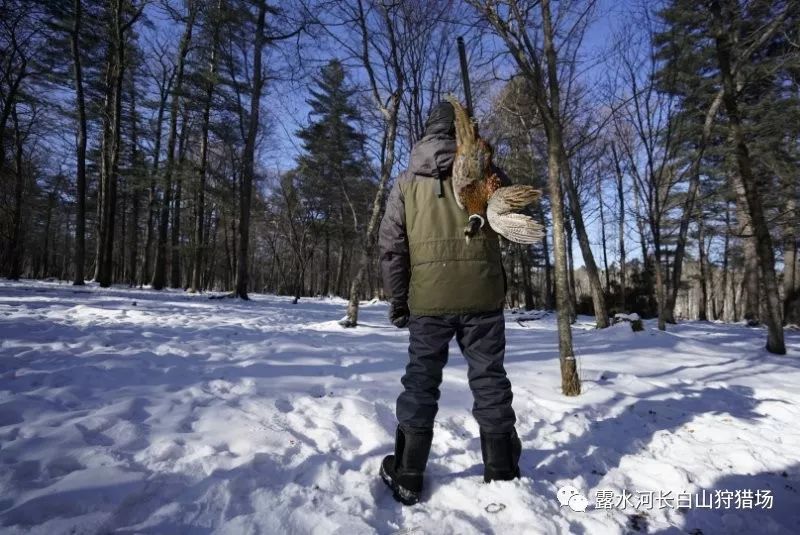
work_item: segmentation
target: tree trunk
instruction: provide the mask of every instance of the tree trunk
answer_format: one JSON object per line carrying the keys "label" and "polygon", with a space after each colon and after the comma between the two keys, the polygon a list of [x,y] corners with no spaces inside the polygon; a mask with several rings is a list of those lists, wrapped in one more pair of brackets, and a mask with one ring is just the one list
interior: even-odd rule
{"label": "tree trunk", "polygon": [[71,49],[72,55],[78,119],[78,129],[76,143],[76,161],[77,165],[76,174],[76,224],[74,270],[74,285],[84,285],[86,202],[86,160],[87,138],[87,123],[80,51],[80,35],[82,28],[82,0],[73,0],[73,25],[71,33]]}
{"label": "tree trunk", "polygon": [[544,294],[543,298],[546,310],[553,310],[555,306],[555,303],[552,280],[552,270],[546,230],[547,228],[544,211],[540,209],[539,213],[540,217],[540,221],[544,230],[542,243],[545,268],[544,277],[545,275]]}
{"label": "tree trunk", "polygon": [[254,39],[253,86],[250,103],[250,112],[247,133],[243,155],[242,170],[242,184],[240,192],[240,217],[238,239],[238,262],[235,295],[242,299],[248,299],[248,255],[251,205],[252,185],[255,171],[254,164],[255,146],[258,134],[260,103],[263,86],[262,55],[265,42],[264,31],[267,5],[265,0],[260,0],[258,4],[258,13],[256,21],[256,34]]}
{"label": "tree trunk", "polygon": [[[190,292],[201,292],[201,275],[203,267],[203,257],[205,249],[204,223],[205,213],[205,193],[207,177],[209,132],[210,114],[216,82],[216,78],[219,41],[219,25],[216,25],[213,33],[211,54],[206,81],[206,87],[201,129],[200,167],[198,173],[198,185],[195,210],[194,249]],[[223,6],[222,0],[218,0],[216,14],[221,14]]]}
{"label": "tree trunk", "polygon": [[601,241],[605,274],[605,285],[604,292],[608,293],[610,289],[610,274],[607,253],[607,244],[605,228],[604,205],[603,207],[601,180],[597,178],[596,182],[597,188],[597,199],[599,206],[601,230]]}
{"label": "tree trunk", "polygon": [[98,185],[96,209],[95,261],[93,280],[100,281],[105,260],[105,238],[107,231],[107,216],[110,191],[110,153],[112,142],[111,124],[113,111],[113,80],[114,58],[113,46],[110,46],[107,56],[104,80],[105,93],[102,116],[102,135],[100,153],[100,180]]}
{"label": "tree trunk", "polygon": [[14,128],[15,154],[15,177],[14,200],[12,215],[12,232],[10,246],[10,257],[7,275],[10,280],[18,280],[21,276],[23,249],[22,221],[24,182],[23,155],[23,145],[16,103],[13,103],[11,111],[11,116]]}
{"label": "tree trunk", "polygon": [[526,245],[517,245],[520,250],[521,274],[523,283],[524,299],[524,304],[525,310],[531,310],[535,307],[534,303],[531,279],[531,273],[529,261],[530,246]]}
{"label": "tree trunk", "polygon": [[112,80],[114,85],[112,91],[113,113],[110,131],[110,152],[107,157],[108,161],[106,180],[108,184],[105,208],[105,226],[106,230],[103,236],[103,245],[104,251],[101,257],[100,276],[98,280],[101,287],[110,287],[113,277],[113,256],[114,234],[116,219],[116,205],[119,159],[121,141],[123,82],[126,65],[125,46],[125,30],[123,24],[123,11],[122,0],[117,0],[114,4],[114,43],[115,57]]}
{"label": "tree trunk", "polygon": [[626,264],[625,241],[624,239],[625,229],[624,223],[625,215],[624,182],[619,158],[614,143],[612,143],[611,148],[614,164],[616,179],[616,184],[619,208],[618,223],[619,245],[619,269],[620,291],[620,313],[626,313]]}
{"label": "tree trunk", "polygon": [[342,285],[345,261],[344,262],[345,254],[345,243],[344,231],[341,232],[338,254],[337,268],[334,285],[334,291],[335,295],[342,295]]}
{"label": "tree trunk", "polygon": [[326,224],[325,237],[325,247],[324,270],[322,274],[323,279],[322,284],[321,292],[323,296],[328,296],[330,293],[330,233],[327,225]]}
{"label": "tree trunk", "polygon": [[738,169],[738,177],[745,194],[747,210],[749,214],[755,237],[761,276],[765,292],[766,320],[768,332],[766,348],[770,352],[777,354],[786,354],[775,265],[774,251],[767,221],[764,214],[758,182],[752,170],[749,151],[742,128],[736,89],[731,67],[731,37],[723,26],[728,17],[723,17],[719,0],[712,0],[710,10],[714,18],[716,53],[723,85],[725,106]]}
{"label": "tree trunk", "polygon": [[577,315],[577,292],[575,280],[574,257],[573,249],[574,251],[573,232],[570,217],[566,217],[564,222],[566,233],[567,256],[568,280],[568,300],[570,311],[571,322],[575,322]]}
{"label": "tree trunk", "polygon": [[706,113],[700,140],[697,147],[697,153],[692,163],[690,174],[690,182],[683,208],[676,245],[672,278],[671,290],[668,296],[665,308],[666,320],[670,323],[675,323],[674,310],[682,276],[683,261],[687,242],[689,225],[691,217],[694,212],[694,205],[701,178],[701,164],[711,133],[713,123],[722,102],[722,93],[718,92]]}
{"label": "tree trunk", "polygon": [[666,330],[665,302],[666,294],[664,268],[662,261],[662,256],[661,252],[660,241],[655,236],[661,235],[654,229],[654,238],[653,242],[656,291],[656,296],[658,311],[658,329],[662,331]]}
{"label": "tree trunk", "polygon": [[741,180],[735,176],[730,176],[733,183],[733,188],[737,195],[736,208],[738,224],[738,232],[743,244],[744,270],[742,282],[743,290],[741,302],[743,319],[751,325],[756,325],[760,323],[760,303],[761,297],[759,289],[759,264],[757,256],[757,247],[750,216],[746,208],[746,199]]}
{"label": "tree trunk", "polygon": [[708,285],[708,272],[705,245],[705,226],[702,218],[702,214],[699,214],[698,221],[698,254],[700,275],[699,279],[700,287],[700,295],[698,301],[698,319],[701,321],[707,321]]}
{"label": "tree trunk", "polygon": [[785,182],[786,186],[786,198],[785,211],[789,221],[783,226],[784,280],[784,323],[789,324],[800,324],[800,274],[798,274],[798,253],[797,249],[798,239],[798,226],[800,222],[797,203],[798,195],[797,179],[787,178]]}
{"label": "tree trunk", "polygon": [[166,267],[167,245],[170,209],[172,198],[172,176],[175,165],[175,151],[177,139],[177,122],[182,94],[185,62],[190,46],[197,7],[195,1],[191,0],[188,6],[188,16],[183,34],[179,45],[175,79],[170,112],[170,121],[167,145],[167,156],[164,177],[164,190],[159,221],[154,271],[151,284],[153,289],[160,290],[166,286]]}
{"label": "tree trunk", "polygon": [[[584,221],[577,188],[574,182],[568,158],[562,142],[560,155],[561,159],[561,167],[564,178],[565,188],[569,198],[573,222],[584,261],[584,265],[589,281],[592,296],[597,328],[605,328],[610,325],[608,311],[598,269],[592,252],[586,227]],[[561,138],[560,130],[557,137]]]}
{"label": "tree trunk", "polygon": [[178,289],[183,288],[181,279],[181,267],[182,263],[181,252],[181,229],[182,195],[183,178],[186,167],[185,162],[186,146],[188,135],[188,112],[184,105],[183,115],[179,137],[178,146],[178,161],[173,202],[171,234],[171,245],[170,254],[171,262],[170,287]]}
{"label": "tree trunk", "polygon": [[132,287],[136,285],[137,281],[137,273],[139,246],[139,230],[138,226],[141,194],[141,185],[140,172],[142,171],[139,160],[138,141],[138,130],[136,106],[136,94],[135,79],[132,75],[130,95],[131,103],[131,154],[134,182],[132,186],[132,202],[129,232],[131,237],[128,252],[128,264],[127,282]]}
{"label": "tree trunk", "polygon": [[548,72],[550,100],[550,110],[552,121],[547,129],[548,147],[548,181],[553,215],[554,243],[556,266],[556,296],[558,303],[558,326],[560,363],[563,394],[570,396],[580,395],[581,386],[572,344],[571,327],[571,320],[567,306],[567,290],[566,253],[564,241],[564,229],[563,196],[560,180],[562,172],[560,165],[563,161],[563,142],[560,119],[560,100],[557,71],[557,64],[550,10],[550,0],[541,0],[541,7],[543,23],[544,49]]}
{"label": "tree trunk", "polygon": [[113,22],[113,33],[106,76],[107,87],[104,107],[105,113],[102,148],[101,182],[102,186],[102,199],[99,211],[101,217],[99,222],[97,263],[95,269],[95,278],[102,287],[109,287],[114,276],[114,231],[116,219],[116,199],[122,123],[123,80],[126,67],[126,34],[141,13],[141,8],[127,22],[123,22],[123,16],[126,10],[122,0],[114,0],[111,4]]}
{"label": "tree trunk", "polygon": [[[728,280],[730,232],[730,211],[729,202],[726,200],[725,215],[725,220],[726,224],[723,251],[723,257],[721,287],[721,295],[722,301],[719,307],[723,321],[732,321],[733,315],[730,310],[727,297],[728,293]],[[714,319],[720,319],[719,317]]]}
{"label": "tree trunk", "polygon": [[344,325],[348,327],[354,327],[358,325],[359,295],[361,291],[362,280],[372,257],[376,242],[385,190],[394,165],[395,151],[395,143],[397,130],[401,91],[403,86],[402,81],[392,97],[387,119],[385,141],[383,145],[386,149],[381,168],[380,180],[376,194],[373,200],[372,212],[367,227],[364,245],[356,274],[351,282],[346,317]]}
{"label": "tree trunk", "polygon": [[160,98],[155,129],[155,139],[152,160],[152,167],[150,173],[151,178],[148,201],[148,210],[147,229],[144,255],[144,264],[141,276],[142,285],[147,280],[151,280],[152,275],[151,272],[152,246],[154,239],[157,195],[156,184],[159,169],[162,135],[163,121],[168,97],[171,89],[174,73],[169,77],[165,71],[162,77]]}

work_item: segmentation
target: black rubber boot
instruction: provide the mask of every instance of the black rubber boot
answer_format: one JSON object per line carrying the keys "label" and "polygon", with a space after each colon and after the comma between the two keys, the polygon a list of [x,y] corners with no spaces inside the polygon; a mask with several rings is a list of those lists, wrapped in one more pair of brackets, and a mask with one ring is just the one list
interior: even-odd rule
{"label": "black rubber boot", "polygon": [[411,431],[404,431],[399,425],[396,432],[395,454],[384,457],[379,474],[393,492],[393,498],[405,505],[412,505],[418,503],[423,486],[423,476],[430,450],[434,431],[425,429],[415,429]]}
{"label": "black rubber boot", "polygon": [[484,481],[488,483],[492,481],[509,481],[520,477],[519,462],[521,451],[521,442],[515,430],[505,433],[489,433],[481,430],[480,435],[483,461],[484,465]]}

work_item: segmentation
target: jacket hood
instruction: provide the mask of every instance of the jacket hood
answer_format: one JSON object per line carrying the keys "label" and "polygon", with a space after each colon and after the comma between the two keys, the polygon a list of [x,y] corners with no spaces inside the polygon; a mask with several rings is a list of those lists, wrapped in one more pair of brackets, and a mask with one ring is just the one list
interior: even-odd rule
{"label": "jacket hood", "polygon": [[413,148],[410,157],[409,171],[414,174],[418,175],[435,177],[447,175],[451,170],[456,150],[456,146],[455,139],[451,136],[439,134],[432,134],[424,136]]}

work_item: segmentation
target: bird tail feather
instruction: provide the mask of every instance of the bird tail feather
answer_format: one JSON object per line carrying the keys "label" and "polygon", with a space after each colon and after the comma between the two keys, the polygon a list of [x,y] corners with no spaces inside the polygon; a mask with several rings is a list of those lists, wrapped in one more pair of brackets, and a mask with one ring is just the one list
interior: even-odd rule
{"label": "bird tail feather", "polygon": [[531,244],[540,241],[544,235],[542,226],[527,214],[513,213],[508,213],[501,215],[493,215],[490,213],[487,218],[491,227],[498,233],[510,241],[523,244]]}
{"label": "bird tail feather", "polygon": [[474,121],[469,116],[466,110],[455,96],[451,94],[445,97],[447,101],[451,103],[454,109],[456,137],[456,142],[459,146],[473,142],[477,136],[476,127]]}

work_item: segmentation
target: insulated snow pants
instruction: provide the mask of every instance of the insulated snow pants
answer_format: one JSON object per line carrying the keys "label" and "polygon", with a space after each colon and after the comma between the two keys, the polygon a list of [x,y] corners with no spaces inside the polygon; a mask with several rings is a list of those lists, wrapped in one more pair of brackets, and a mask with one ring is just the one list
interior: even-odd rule
{"label": "insulated snow pants", "polygon": [[504,369],[505,327],[503,311],[496,312],[437,316],[411,316],[408,327],[410,332],[409,359],[402,381],[404,391],[397,400],[397,417],[400,425],[406,428],[432,428],[438,409],[439,389],[442,379],[442,371],[447,362],[449,341],[455,336],[460,348],[468,363],[468,381],[474,397],[473,414],[481,429],[489,433],[504,433],[512,430],[516,421],[513,409],[511,384]]}

